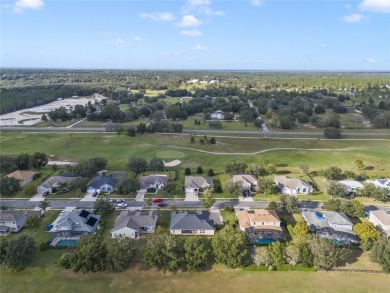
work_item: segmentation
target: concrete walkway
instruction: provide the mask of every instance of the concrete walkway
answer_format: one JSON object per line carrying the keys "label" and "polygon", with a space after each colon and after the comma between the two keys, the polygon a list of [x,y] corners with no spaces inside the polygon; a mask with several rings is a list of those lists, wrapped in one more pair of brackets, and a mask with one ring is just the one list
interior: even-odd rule
{"label": "concrete walkway", "polygon": [[146,192],[146,189],[142,189],[138,191],[135,199],[136,202],[140,202],[144,201],[144,197]]}
{"label": "concrete walkway", "polygon": [[186,192],[186,196],[184,200],[185,201],[200,201],[198,196],[193,194],[192,192],[188,192],[187,194]]}
{"label": "concrete walkway", "polygon": [[98,196],[93,197],[93,193],[86,193],[85,196],[79,201],[91,201],[95,202],[97,200]]}
{"label": "concrete walkway", "polygon": [[219,225],[223,225],[223,219],[218,208],[213,207],[211,208],[210,209],[210,213],[209,218],[214,221],[214,223]]}
{"label": "concrete walkway", "polygon": [[75,123],[72,124],[68,126],[65,127],[67,128],[71,128],[86,120],[88,118],[84,118],[80,120]]}
{"label": "concrete walkway", "polygon": [[38,193],[31,198],[30,199],[29,201],[33,201],[38,202],[42,201],[46,198],[41,195],[44,193]]}
{"label": "concrete walkway", "polygon": [[240,196],[239,199],[240,202],[252,202],[255,200],[251,197],[244,197]]}

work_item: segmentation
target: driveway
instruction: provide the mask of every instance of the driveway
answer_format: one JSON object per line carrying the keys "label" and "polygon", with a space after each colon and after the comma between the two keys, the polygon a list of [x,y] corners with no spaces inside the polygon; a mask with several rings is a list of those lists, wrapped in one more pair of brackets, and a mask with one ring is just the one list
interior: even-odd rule
{"label": "driveway", "polygon": [[219,225],[223,225],[223,219],[218,208],[212,207],[210,210],[209,218],[213,220],[215,224]]}
{"label": "driveway", "polygon": [[187,191],[186,196],[184,201],[199,201],[199,199],[197,195],[193,195],[195,194],[192,192],[188,192]]}
{"label": "driveway", "polygon": [[135,201],[139,202],[144,201],[144,197],[147,190],[145,189],[140,189],[137,193],[135,200]]}
{"label": "driveway", "polygon": [[93,193],[88,193],[88,191],[85,195],[80,201],[91,201],[95,202],[97,200],[98,196],[93,197]]}
{"label": "driveway", "polygon": [[38,193],[32,197],[29,201],[35,201],[39,202],[44,200],[46,198],[42,196],[44,194],[42,193]]}

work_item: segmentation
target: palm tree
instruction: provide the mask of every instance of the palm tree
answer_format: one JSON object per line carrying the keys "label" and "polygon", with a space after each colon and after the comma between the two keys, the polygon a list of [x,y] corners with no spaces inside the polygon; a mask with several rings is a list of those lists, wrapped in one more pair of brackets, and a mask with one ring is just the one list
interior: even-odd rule
{"label": "palm tree", "polygon": [[45,213],[47,208],[51,206],[50,203],[51,202],[49,202],[45,199],[39,203],[39,207],[44,211],[44,215]]}
{"label": "palm tree", "polygon": [[152,203],[152,199],[151,198],[147,198],[146,201],[147,207],[148,205],[149,211],[150,211]]}

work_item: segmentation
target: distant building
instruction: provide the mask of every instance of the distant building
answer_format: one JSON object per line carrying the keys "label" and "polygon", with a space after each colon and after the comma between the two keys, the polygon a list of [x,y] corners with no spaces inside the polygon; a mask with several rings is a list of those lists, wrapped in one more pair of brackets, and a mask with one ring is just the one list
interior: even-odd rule
{"label": "distant building", "polygon": [[285,176],[275,176],[275,181],[279,189],[280,189],[282,193],[287,194],[293,195],[302,194],[309,194],[313,192],[313,187],[307,182],[303,180],[292,178]]}
{"label": "distant building", "polygon": [[36,172],[26,171],[17,170],[7,175],[7,177],[14,178],[20,181],[20,187],[22,187],[27,184],[33,181],[34,177],[37,173]]}
{"label": "distant building", "polygon": [[28,217],[28,213],[26,211],[8,210],[0,210],[0,235],[4,235],[8,232],[13,232],[15,233],[20,231],[26,224],[26,218]]}
{"label": "distant building", "polygon": [[369,183],[373,183],[375,186],[385,188],[389,191],[390,194],[390,180],[388,179],[378,179],[374,180],[368,180],[365,182]]}
{"label": "distant building", "polygon": [[224,118],[224,112],[220,110],[219,110],[215,112],[210,114],[210,119],[215,120],[223,120]]}
{"label": "distant building", "polygon": [[364,188],[364,186],[361,182],[352,180],[341,180],[343,181],[339,181],[347,190],[350,196],[351,195],[355,195],[356,191]]}
{"label": "distant building", "polygon": [[378,210],[374,211],[370,211],[368,220],[376,226],[380,231],[384,233],[388,236],[390,236],[390,211],[381,210]]}
{"label": "distant building", "polygon": [[58,187],[60,182],[64,182],[65,183],[70,184],[78,178],[81,178],[79,177],[59,176],[53,176],[51,177],[39,186],[37,188],[38,193],[50,192],[50,193],[54,191],[52,190]]}

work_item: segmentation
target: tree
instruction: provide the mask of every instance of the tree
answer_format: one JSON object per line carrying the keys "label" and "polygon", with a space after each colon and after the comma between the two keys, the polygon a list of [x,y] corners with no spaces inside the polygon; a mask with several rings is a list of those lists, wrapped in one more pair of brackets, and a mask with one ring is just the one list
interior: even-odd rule
{"label": "tree", "polygon": [[78,242],[75,252],[72,259],[72,265],[71,267],[74,272],[80,272],[84,273],[93,272],[91,273],[99,272],[103,272],[106,267],[106,262],[108,253],[107,250],[107,245],[102,236],[97,234],[90,236],[82,236]]}
{"label": "tree", "polygon": [[192,144],[193,142],[194,144],[195,140],[194,135],[193,137],[192,135],[190,140]]}
{"label": "tree", "polygon": [[198,166],[197,169],[197,174],[203,174],[203,168],[200,166]]}
{"label": "tree", "polygon": [[37,152],[32,155],[30,161],[31,159],[31,164],[33,168],[41,169],[41,168],[45,167],[48,162],[48,158],[46,154],[42,152]]}
{"label": "tree", "polygon": [[203,194],[202,199],[201,197],[202,205],[203,207],[207,209],[211,208],[215,202],[216,201],[211,192],[209,189],[206,189]]}
{"label": "tree", "polygon": [[238,162],[230,162],[225,165],[225,171],[231,175],[235,173],[245,173],[246,170],[248,166],[247,165],[245,162],[240,161]]}
{"label": "tree", "polygon": [[341,200],[338,198],[333,198],[335,199],[331,199],[327,202],[325,202],[324,207],[326,209],[332,211],[340,211],[341,205]]}
{"label": "tree", "polygon": [[318,270],[329,270],[335,266],[338,258],[338,251],[329,239],[323,238],[319,235],[313,234],[310,239],[309,244],[310,249],[313,256],[313,263],[314,267]]}
{"label": "tree", "polygon": [[177,185],[175,181],[168,181],[167,185],[164,187],[164,191],[169,192],[167,193],[171,193],[175,192],[175,191],[177,187]]}
{"label": "tree", "polygon": [[39,206],[44,212],[45,213],[46,213],[46,209],[49,207],[50,207],[50,202],[48,202],[46,198],[42,201],[40,201]]}
{"label": "tree", "polygon": [[332,198],[339,197],[343,197],[348,195],[348,191],[344,185],[340,183],[335,181],[331,181],[327,186],[327,192]]}
{"label": "tree", "polygon": [[276,202],[274,201],[270,201],[268,205],[267,209],[270,210],[278,211],[280,209],[280,205]]}
{"label": "tree", "polygon": [[271,243],[268,247],[269,252],[274,264],[277,265],[281,265],[286,263],[286,249],[285,245],[278,241]]}
{"label": "tree", "polygon": [[46,113],[45,115],[44,113],[41,117],[41,121],[43,122],[47,122],[48,120]]}
{"label": "tree", "polygon": [[213,169],[209,169],[207,173],[207,174],[209,177],[213,177],[214,176],[214,172]]}
{"label": "tree", "polygon": [[18,155],[15,160],[15,164],[16,164],[19,170],[25,170],[30,168],[30,155],[27,153],[22,153]]}
{"label": "tree", "polygon": [[146,124],[142,123],[141,123],[139,124],[138,125],[136,131],[137,133],[141,133],[142,134],[146,132]]}
{"label": "tree", "polygon": [[376,200],[384,202],[386,202],[390,200],[390,197],[386,194],[388,194],[388,190],[386,188],[382,187],[378,187],[376,186],[372,183],[368,183],[367,185],[366,183],[362,191],[362,195],[365,196],[373,198]]}
{"label": "tree", "polygon": [[140,185],[139,181],[133,178],[129,177],[128,177],[124,179],[123,179],[119,185],[118,188],[119,193],[122,194],[128,194],[133,193],[140,189]]}
{"label": "tree", "polygon": [[340,209],[340,211],[346,214],[347,216],[352,217],[359,218],[357,217],[362,217],[364,216],[364,212],[365,206],[357,200],[345,200],[344,202],[343,200]]}
{"label": "tree", "polygon": [[337,139],[341,138],[341,130],[337,128],[333,127],[326,127],[324,130],[324,134],[325,138],[332,139]]}
{"label": "tree", "polygon": [[184,258],[186,262],[187,270],[190,271],[200,271],[202,266],[204,266],[210,254],[210,250],[206,244],[206,240],[197,236],[190,236],[185,240],[184,247]]}
{"label": "tree", "polygon": [[155,267],[164,271],[175,271],[178,269],[181,258],[179,244],[176,237],[172,235],[167,234],[163,234],[153,238],[149,238],[145,244],[142,256],[144,261],[147,268]]}
{"label": "tree", "polygon": [[186,167],[185,170],[185,175],[187,176],[191,175],[191,171],[189,167]]}
{"label": "tree", "polygon": [[281,201],[284,206],[284,209],[289,213],[298,213],[299,211],[299,201],[297,197],[295,196],[284,194],[282,194],[280,198],[281,198]]}
{"label": "tree", "polygon": [[41,222],[41,219],[36,215],[29,215],[26,220],[26,226],[29,230],[30,229],[38,228]]}
{"label": "tree", "polygon": [[241,231],[236,231],[232,226],[226,225],[223,229],[216,233],[212,240],[212,246],[214,255],[217,262],[225,265],[230,268],[234,268],[239,267],[242,263],[244,258],[247,254],[246,245],[246,238],[245,234]]}
{"label": "tree", "polygon": [[273,194],[278,193],[279,189],[277,187],[275,182],[271,179],[263,177],[259,177],[257,181],[257,190],[259,193],[266,194]]}
{"label": "tree", "polygon": [[94,166],[97,171],[104,170],[108,164],[108,162],[106,158],[100,157],[95,157],[91,159],[90,158],[90,162],[92,162]]}
{"label": "tree", "polygon": [[362,160],[355,160],[355,162],[354,162],[356,166],[358,169],[358,170],[362,171],[364,168],[365,167]]}
{"label": "tree", "polygon": [[329,180],[338,180],[342,178],[342,170],[339,168],[335,166],[331,166],[323,171],[324,176]]}
{"label": "tree", "polygon": [[131,137],[135,137],[136,135],[136,130],[132,128],[128,128],[126,131],[126,134]]}
{"label": "tree", "polygon": [[272,259],[269,251],[267,247],[263,246],[264,247],[256,247],[253,259],[254,264],[257,266],[264,265],[269,266],[273,264],[273,260]]}
{"label": "tree", "polygon": [[0,264],[5,263],[6,259],[7,251],[9,244],[9,242],[7,238],[5,237],[0,237]]}
{"label": "tree", "polygon": [[380,234],[379,232],[371,222],[364,222],[356,224],[353,228],[353,229],[357,235],[361,240],[360,248],[364,250],[369,250],[373,247],[374,242],[380,239]]}
{"label": "tree", "polygon": [[131,262],[135,255],[136,251],[134,240],[126,237],[122,238],[116,238],[110,241],[107,247],[107,254],[108,262],[114,271],[122,271],[128,268]]}
{"label": "tree", "polygon": [[307,174],[309,171],[309,167],[308,165],[304,163],[300,163],[298,166],[299,171],[300,169],[301,175]]}
{"label": "tree", "polygon": [[13,157],[5,155],[0,155],[0,172],[7,173],[13,172],[13,171],[17,169],[17,166]]}
{"label": "tree", "polygon": [[7,266],[13,270],[18,271],[22,270],[27,267],[27,266],[31,261],[33,257],[36,250],[36,245],[34,240],[31,236],[27,235],[22,235],[17,238],[13,239],[9,241],[6,251],[5,262]]}
{"label": "tree", "polygon": [[164,170],[164,161],[160,158],[152,158],[149,163],[150,169],[154,171],[160,171]]}
{"label": "tree", "polygon": [[137,174],[141,172],[146,170],[147,166],[148,165],[146,160],[142,158],[133,158],[129,159],[127,166],[129,170],[134,172]]}
{"label": "tree", "polygon": [[301,259],[300,250],[298,246],[294,245],[290,245],[286,247],[286,262],[289,264],[293,266],[297,265],[300,261]]}
{"label": "tree", "polygon": [[146,206],[147,204],[149,211],[151,209],[152,203],[152,199],[151,198],[147,198],[146,201]]}
{"label": "tree", "polygon": [[97,213],[98,213],[104,216],[112,214],[112,213],[115,209],[115,208],[111,203],[106,201],[103,199],[97,199],[94,205],[94,212]]}
{"label": "tree", "polygon": [[371,250],[370,258],[375,262],[379,263],[381,266],[383,271],[387,273],[390,273],[390,238],[382,237],[379,241],[375,242]]}
{"label": "tree", "polygon": [[242,182],[234,182],[231,180],[229,180],[226,184],[225,189],[228,193],[236,197],[238,197],[242,195]]}
{"label": "tree", "polygon": [[16,179],[12,177],[8,177],[6,176],[0,179],[0,195],[3,196],[9,196],[11,195],[20,189],[20,185],[19,180]]}
{"label": "tree", "polygon": [[300,237],[305,237],[310,234],[310,229],[308,225],[304,221],[301,221],[297,222],[293,229],[295,236]]}
{"label": "tree", "polygon": [[216,144],[216,140],[215,137],[211,137],[209,141],[210,144]]}
{"label": "tree", "polygon": [[313,265],[313,255],[307,242],[302,242],[304,243],[300,243],[298,247],[299,247],[300,251],[301,263],[306,267],[312,267]]}

